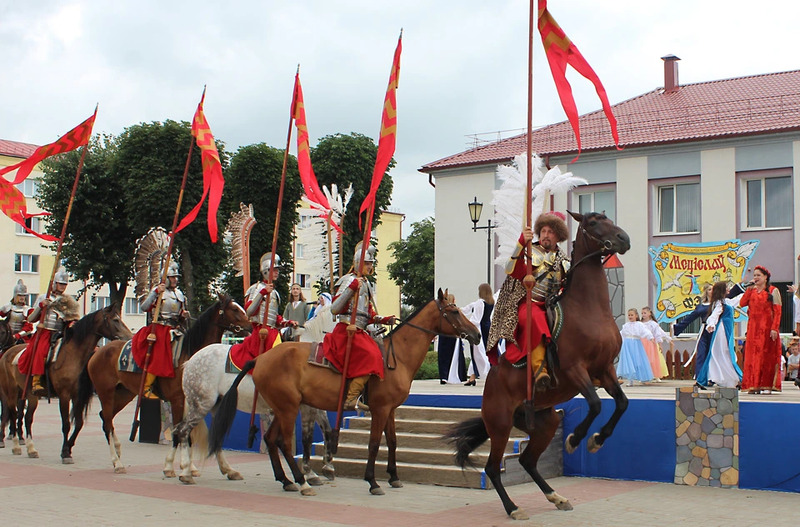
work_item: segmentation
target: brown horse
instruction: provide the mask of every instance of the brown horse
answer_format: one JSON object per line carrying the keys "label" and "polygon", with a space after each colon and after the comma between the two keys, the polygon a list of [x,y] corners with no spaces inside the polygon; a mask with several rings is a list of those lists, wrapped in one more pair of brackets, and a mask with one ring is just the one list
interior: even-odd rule
{"label": "brown horse", "polygon": [[[218,301],[201,314],[186,334],[178,361],[179,365],[173,378],[159,378],[154,386],[160,398],[171,403],[173,422],[178,423],[182,419],[184,408],[184,396],[181,384],[181,374],[180,367],[195,352],[213,343],[220,343],[224,332],[229,331],[238,334],[249,333],[251,326],[243,308],[227,295],[220,295]],[[118,362],[121,351],[127,341],[117,340],[106,345],[92,356],[87,367],[90,379],[100,400],[102,409],[100,415],[103,422],[103,430],[109,445],[112,463],[115,473],[126,473],[125,467],[120,460],[121,444],[115,433],[113,419],[123,408],[137,396],[141,383],[141,372],[121,372],[118,368]],[[165,475],[175,477],[171,465],[168,470],[165,463]]]}
{"label": "brown horse", "polygon": [[558,381],[556,387],[534,394],[533,426],[528,426],[523,403],[527,397],[527,368],[518,368],[502,358],[489,372],[484,389],[481,416],[455,425],[445,436],[456,448],[456,463],[463,467],[470,463],[469,454],[487,440],[491,439],[491,450],[485,469],[507,512],[514,519],[528,519],[527,515],[508,497],[501,480],[501,463],[512,426],[529,433],[530,440],[518,460],[549,500],[562,510],[572,510],[570,502],[556,493],[539,474],[536,467],[539,458],[554,436],[561,419],[553,407],[581,393],[589,405],[588,415],[566,439],[566,450],[571,454],[586,435],[589,427],[601,410],[601,402],[594,385],[602,386],[615,400],[615,410],[609,421],[586,442],[590,452],[596,452],[610,435],[627,406],[627,399],[619,385],[613,363],[621,347],[621,337],[613,317],[602,257],[615,253],[624,253],[631,247],[628,235],[603,214],[589,213],[584,216],[569,212],[579,224],[572,252],[572,264],[560,303],[563,310],[563,325],[558,340],[558,366],[553,370]]}
{"label": "brown horse", "polygon": [[[233,420],[238,397],[237,386],[253,366],[253,381],[259,393],[273,410],[275,418],[265,434],[265,438],[276,480],[282,483],[285,490],[301,490],[304,495],[314,495],[291,453],[291,444],[300,403],[325,410],[336,411],[342,375],[329,369],[307,364],[313,344],[288,342],[279,345],[247,364],[221,402],[210,431],[210,453],[218,452]],[[397,445],[395,429],[395,409],[403,403],[408,396],[413,378],[423,362],[435,335],[450,335],[465,338],[475,345],[480,339],[479,330],[466,318],[455,304],[452,296],[439,289],[437,299],[432,300],[393,330],[383,341],[388,354],[388,365],[383,382],[372,377],[367,385],[371,420],[368,459],[364,479],[369,482],[371,494],[384,494],[375,479],[374,469],[382,432],[385,436],[389,453],[387,467],[391,487],[402,487],[397,471],[395,452]],[[285,476],[279,457],[279,448],[291,469],[296,485]]]}
{"label": "brown horse", "polygon": [[[73,464],[72,449],[83,425],[85,404],[81,401],[88,399],[91,394],[81,390],[81,377],[85,377],[87,360],[101,338],[129,338],[133,335],[120,317],[116,306],[112,305],[89,314],[85,316],[65,330],[61,348],[55,360],[47,364],[47,377],[52,390],[59,400],[63,438],[61,457],[64,464]],[[28,376],[21,374],[13,361],[25,348],[26,344],[20,344],[9,349],[0,360],[0,390],[4,395],[3,402],[8,410],[13,435],[16,426],[16,435],[12,452],[17,455],[21,454],[22,424],[25,401],[20,400],[22,390]],[[27,397],[27,410],[24,415],[27,438],[25,442],[29,457],[38,457],[31,435],[33,417],[38,404],[38,396],[34,396],[29,386]],[[74,421],[74,429],[70,437],[70,420]],[[6,425],[4,420],[0,426]]]}

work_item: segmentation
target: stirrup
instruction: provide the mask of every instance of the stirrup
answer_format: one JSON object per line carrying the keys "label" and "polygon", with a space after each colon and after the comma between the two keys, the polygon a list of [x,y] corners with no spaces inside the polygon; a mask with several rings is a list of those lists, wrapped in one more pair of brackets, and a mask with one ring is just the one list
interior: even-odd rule
{"label": "stirrup", "polygon": [[545,391],[551,387],[551,377],[546,371],[542,371],[538,376],[537,374],[534,384],[536,391]]}
{"label": "stirrup", "polygon": [[45,387],[41,384],[40,383],[36,383],[31,385],[31,394],[37,397],[42,397],[47,395],[47,391]]}

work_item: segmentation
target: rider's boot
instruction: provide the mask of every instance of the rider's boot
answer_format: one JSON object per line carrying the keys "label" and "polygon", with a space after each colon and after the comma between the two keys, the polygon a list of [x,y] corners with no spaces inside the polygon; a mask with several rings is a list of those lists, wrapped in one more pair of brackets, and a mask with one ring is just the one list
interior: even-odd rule
{"label": "rider's boot", "polygon": [[154,399],[156,400],[160,398],[153,392],[153,385],[156,378],[156,375],[147,372],[143,391],[143,396],[148,399]]}
{"label": "rider's boot", "polygon": [[534,386],[537,391],[543,391],[551,387],[551,379],[546,366],[543,364],[545,356],[545,346],[544,342],[540,342],[537,346],[531,353],[531,361],[532,371],[535,375]]}
{"label": "rider's boot", "polygon": [[[346,410],[355,410],[357,401],[369,379],[369,375],[362,376],[351,379],[343,409]],[[362,402],[358,404],[358,409],[365,411],[369,411],[368,406]]]}
{"label": "rider's boot", "polygon": [[39,397],[47,395],[47,392],[41,381],[42,375],[33,375],[32,380],[31,393],[35,396]]}

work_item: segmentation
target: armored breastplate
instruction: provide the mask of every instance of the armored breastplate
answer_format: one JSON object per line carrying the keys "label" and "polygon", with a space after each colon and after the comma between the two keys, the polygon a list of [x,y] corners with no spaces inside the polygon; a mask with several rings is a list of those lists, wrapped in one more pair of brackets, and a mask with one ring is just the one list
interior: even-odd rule
{"label": "armored breastplate", "polygon": [[558,251],[545,252],[542,248],[534,245],[532,253],[533,273],[536,282],[532,290],[532,300],[539,302],[543,302],[550,296],[558,292],[561,286],[563,267],[562,268],[563,255]]}
{"label": "armored breastplate", "polygon": [[180,326],[180,316],[185,302],[185,298],[182,292],[177,289],[166,289],[162,295],[162,303],[158,322],[174,327]]}
{"label": "armored breastplate", "polygon": [[10,328],[13,333],[16,333],[20,331],[26,319],[26,313],[29,309],[25,306],[9,305],[11,306],[7,306],[8,316],[7,320]]}
{"label": "armored breastplate", "polygon": [[[362,285],[358,290],[357,297],[357,307],[356,326],[364,331],[370,322],[369,317],[369,310],[370,300],[373,294],[371,283],[367,282],[366,285]],[[352,306],[352,296],[347,304],[337,311],[337,321],[342,322],[349,323],[351,318]],[[346,275],[342,279],[336,293],[340,291],[344,292],[349,287],[353,280],[357,280],[356,275]]]}
{"label": "armored breastplate", "polygon": [[[51,309],[47,309],[45,316],[40,322],[45,329],[56,332],[60,332],[64,326],[64,321],[58,314],[55,310]],[[53,296],[49,298],[54,301],[60,297],[56,296]]]}
{"label": "armored breastplate", "polygon": [[[256,324],[261,324],[264,319],[264,314],[266,307],[266,303],[260,292],[267,285],[263,282],[258,282],[249,288],[246,296],[254,303],[258,303],[258,307],[256,311],[248,310],[250,321]],[[273,292],[269,295],[270,299],[269,313],[266,319],[266,325],[272,327],[276,327],[280,301],[280,297],[277,291],[273,289]]]}

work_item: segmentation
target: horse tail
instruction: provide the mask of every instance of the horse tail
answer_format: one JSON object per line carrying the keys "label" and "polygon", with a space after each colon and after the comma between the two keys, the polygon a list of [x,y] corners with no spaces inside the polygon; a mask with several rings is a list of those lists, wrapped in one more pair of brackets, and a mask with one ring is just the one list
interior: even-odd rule
{"label": "horse tail", "polygon": [[77,394],[73,406],[71,414],[71,418],[74,423],[76,416],[83,414],[84,420],[85,420],[88,414],[89,406],[94,390],[93,384],[88,372],[88,367],[84,367],[79,376]]}
{"label": "horse tail", "polygon": [[454,447],[455,451],[454,457],[455,463],[463,469],[468,467],[475,467],[475,463],[470,459],[469,454],[489,439],[489,435],[482,417],[475,417],[455,424],[450,427],[443,438]]}
{"label": "horse tail", "polygon": [[255,366],[255,360],[251,360],[244,364],[243,368],[234,381],[231,387],[221,400],[214,416],[209,434],[209,443],[208,456],[214,455],[221,451],[223,443],[232,425],[237,410],[238,396],[238,387],[242,380]]}

